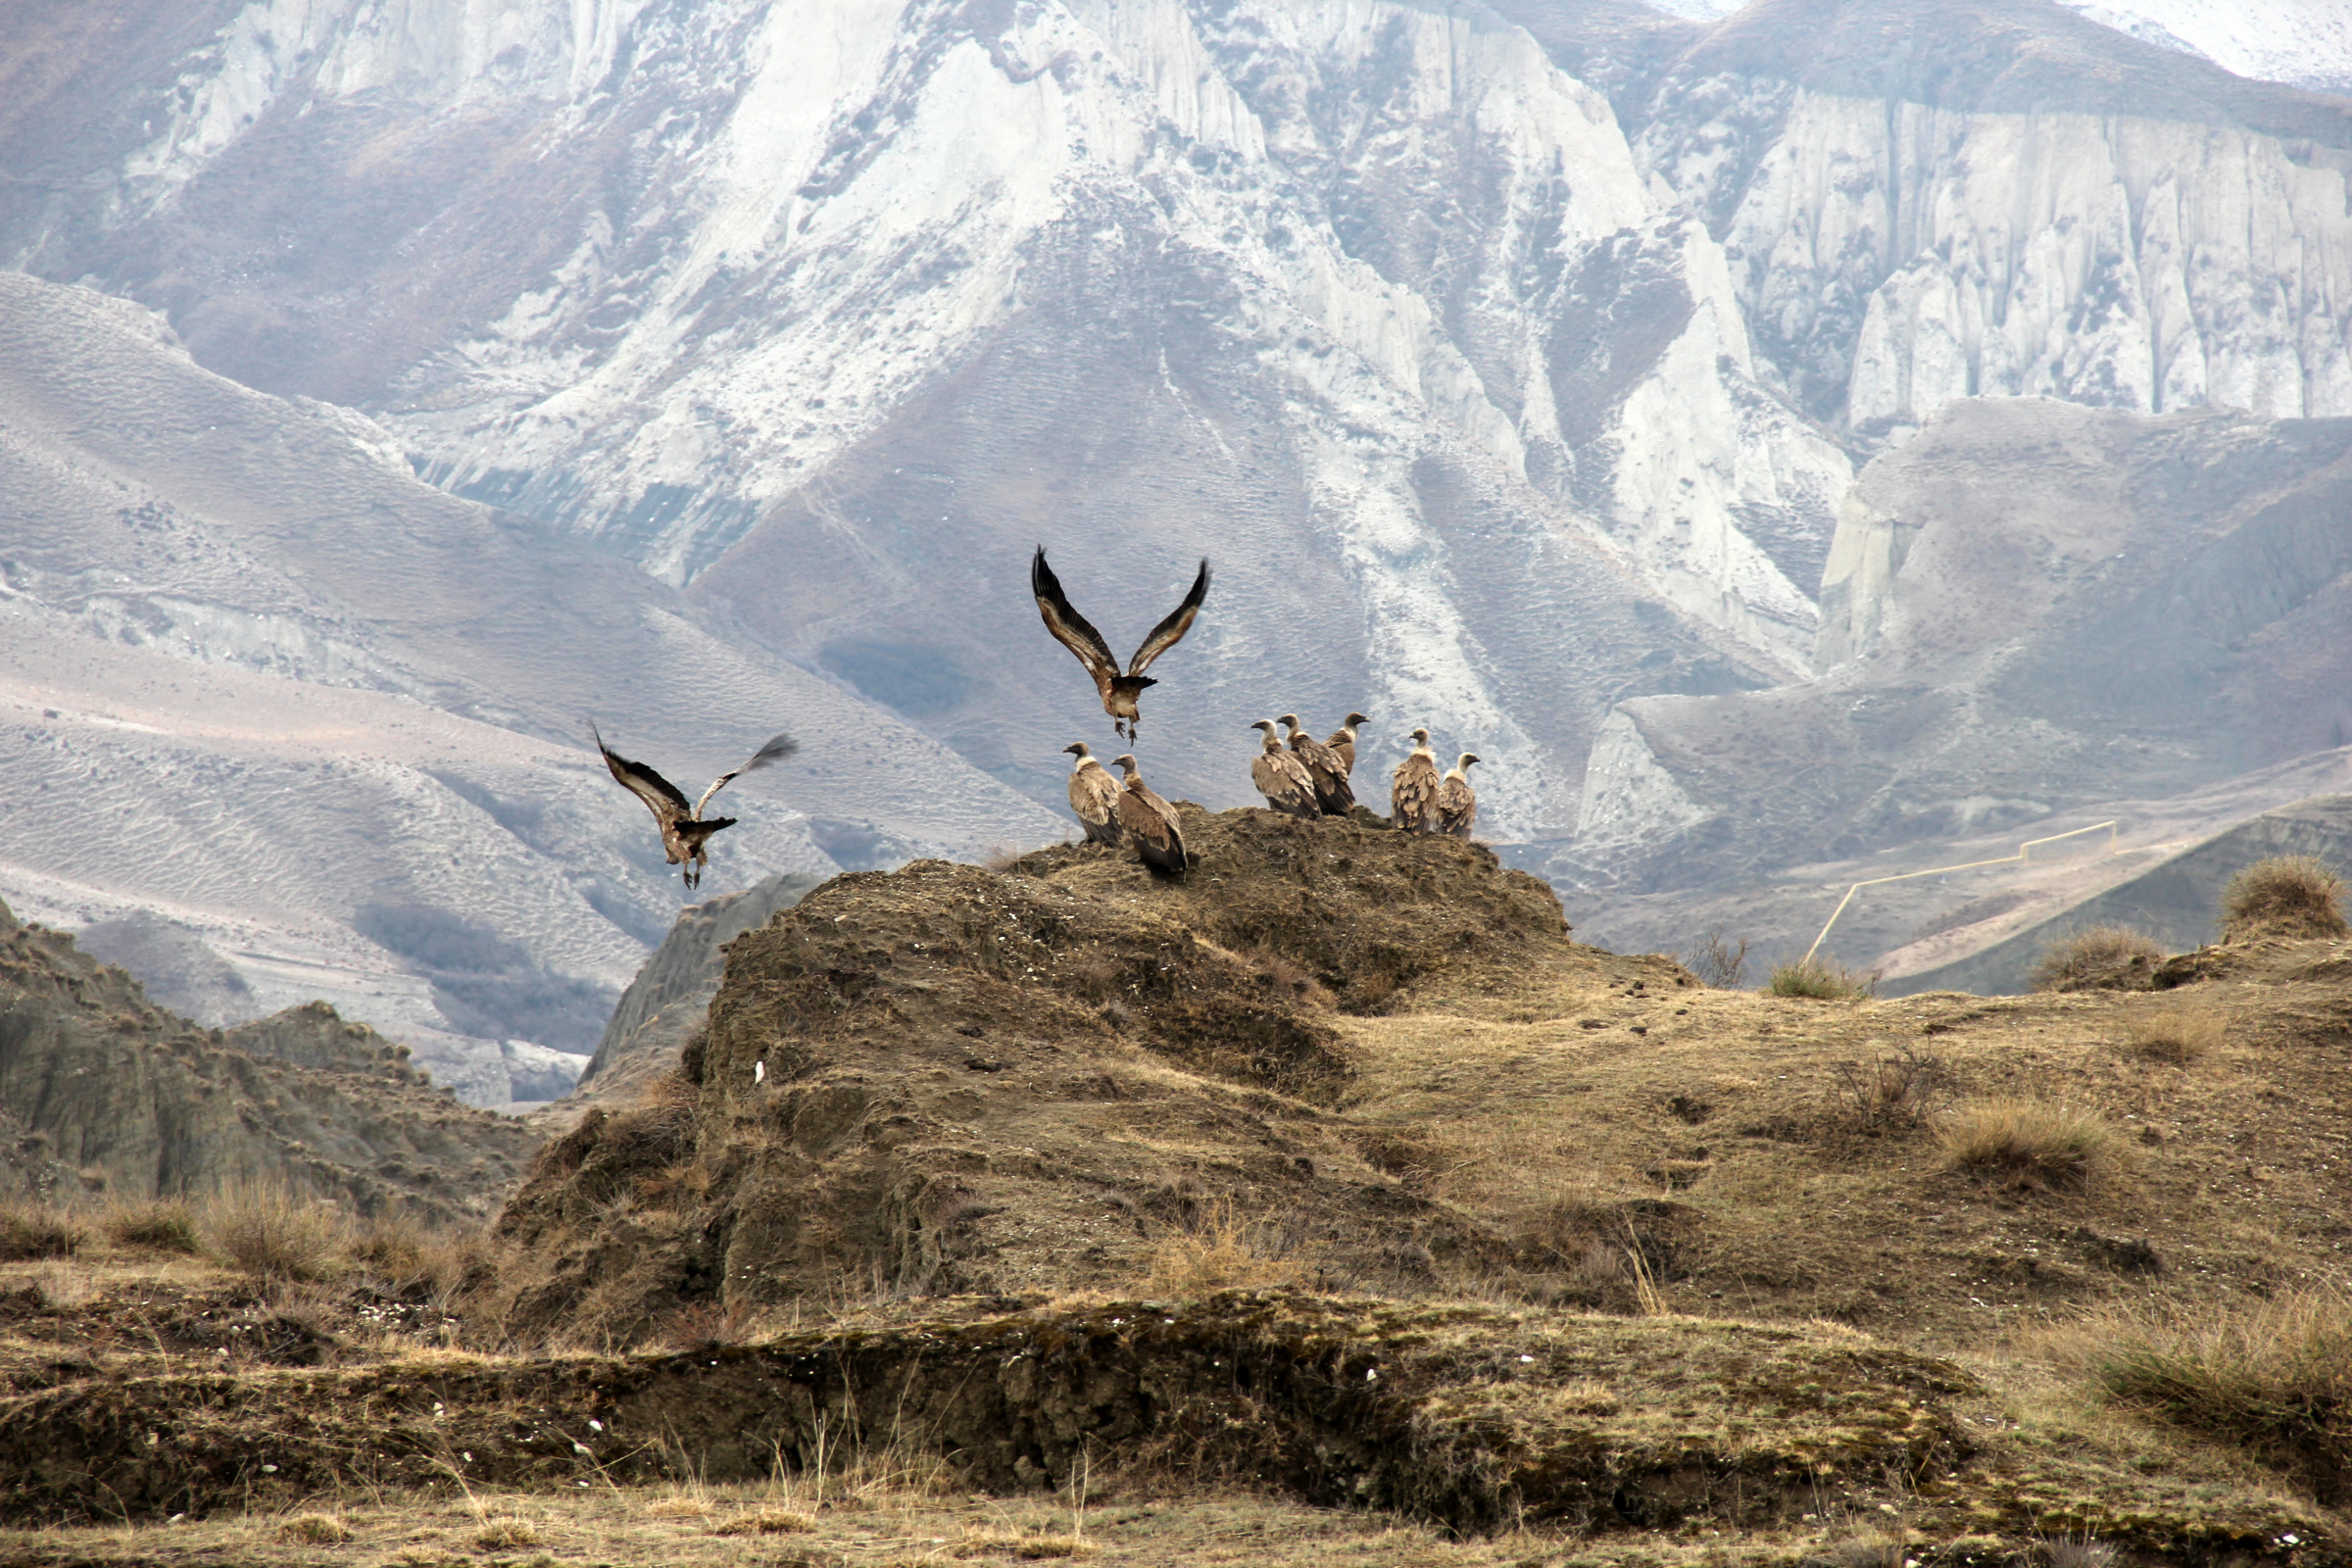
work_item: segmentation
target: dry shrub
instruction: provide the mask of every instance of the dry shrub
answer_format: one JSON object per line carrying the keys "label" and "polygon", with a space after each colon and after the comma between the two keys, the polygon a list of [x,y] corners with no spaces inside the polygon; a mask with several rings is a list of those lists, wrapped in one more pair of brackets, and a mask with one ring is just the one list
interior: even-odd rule
{"label": "dry shrub", "polygon": [[1685,966],[1707,988],[1732,990],[1743,989],[1747,979],[1748,940],[1742,937],[1736,945],[1727,942],[1719,927],[1701,939],[1682,959]]}
{"label": "dry shrub", "polygon": [[655,1498],[643,1504],[640,1511],[650,1517],[664,1518],[705,1518],[712,1512],[712,1505],[708,1497],[688,1493],[682,1493],[666,1496]]}
{"label": "dry shrub", "polygon": [[2045,945],[2029,977],[2035,991],[2060,992],[2093,989],[2125,989],[2145,978],[2166,956],[2162,947],[2147,936],[2120,925],[2100,924],[2055,939]]}
{"label": "dry shrub", "polygon": [[817,1529],[817,1519],[807,1513],[774,1509],[764,1509],[758,1512],[740,1516],[715,1528],[713,1534],[721,1536],[739,1536],[811,1533]]}
{"label": "dry shrub", "polygon": [[986,1531],[969,1535],[954,1548],[954,1555],[959,1559],[995,1555],[1006,1555],[1025,1560],[1074,1559],[1097,1555],[1101,1549],[1096,1544],[1078,1537],[1047,1534],[1027,1535],[1009,1531]]}
{"label": "dry shrub", "polygon": [[1868,1064],[1847,1061],[1836,1069],[1842,1095],[1838,1104],[1840,1119],[1869,1133],[1917,1127],[1928,1119],[1931,1100],[1943,1081],[1940,1059],[1918,1054],[1910,1046],[1902,1046],[1892,1055],[1880,1057]]}
{"label": "dry shrub", "polygon": [[2141,1017],[2132,1018],[2127,1027],[2127,1044],[2135,1055],[2180,1066],[2194,1062],[2227,1042],[2228,1030],[2224,1017],[2210,1006],[2177,1002]]}
{"label": "dry shrub", "polygon": [[2352,1297],[2334,1289],[2306,1289],[2244,1304],[2176,1306],[2111,1312],[2085,1323],[2087,1371],[2104,1392],[2189,1431],[2250,1448],[2267,1461],[2307,1476],[2328,1505],[2344,1501],[2352,1475]]}
{"label": "dry shrub", "polygon": [[2121,1143],[2113,1128],[2102,1118],[2056,1102],[2004,1098],[1964,1106],[1941,1126],[1938,1141],[1953,1167],[1975,1175],[2034,1187],[2083,1192],[2120,1159]]}
{"label": "dry shrub", "polygon": [[2224,941],[2264,934],[2293,937],[2344,937],[2350,930],[2340,907],[2344,884],[2314,856],[2271,857],[2236,872],[2224,891],[2222,929]]}
{"label": "dry shrub", "polygon": [[354,1539],[354,1532],[340,1520],[326,1514],[305,1513],[286,1519],[279,1525],[276,1534],[281,1541],[316,1545],[333,1545],[345,1544]]}
{"label": "dry shrub", "polygon": [[1272,1288],[1297,1283],[1302,1271],[1298,1263],[1261,1251],[1251,1225],[1238,1217],[1230,1199],[1204,1206],[1186,1227],[1163,1236],[1152,1249],[1143,1287],[1147,1295],[1187,1300],[1227,1289]]}
{"label": "dry shrub", "polygon": [[102,1222],[106,1236],[119,1246],[165,1252],[195,1254],[201,1250],[194,1209],[183,1197],[119,1204],[108,1211]]}
{"label": "dry shrub", "polygon": [[328,1202],[300,1199],[281,1187],[240,1186],[229,1189],[203,1203],[197,1227],[211,1249],[235,1269],[258,1278],[301,1282],[335,1279],[346,1270],[352,1239],[349,1217]]}
{"label": "dry shrub", "polygon": [[87,1242],[86,1231],[71,1216],[36,1205],[12,1203],[0,1207],[0,1262],[74,1256]]}
{"label": "dry shrub", "polygon": [[535,1527],[527,1520],[514,1515],[488,1520],[473,1538],[474,1545],[485,1550],[541,1545],[541,1538]]}
{"label": "dry shrub", "polygon": [[1835,1001],[1862,999],[1874,995],[1879,976],[1874,973],[1867,975],[1815,958],[1783,963],[1774,968],[1764,990],[1774,996]]}

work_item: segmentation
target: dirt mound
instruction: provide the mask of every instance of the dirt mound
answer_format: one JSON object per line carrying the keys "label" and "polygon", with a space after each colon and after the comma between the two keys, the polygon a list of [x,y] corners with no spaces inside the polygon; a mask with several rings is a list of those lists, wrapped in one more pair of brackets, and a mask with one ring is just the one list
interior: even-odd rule
{"label": "dirt mound", "polygon": [[1387,1010],[1420,988],[1501,989],[1537,971],[1598,974],[1642,964],[1575,947],[1550,890],[1472,845],[1344,820],[1306,823],[1254,809],[1210,815],[1187,808],[1186,830],[1203,863],[1181,882],[1160,881],[1119,853],[1074,845],[1026,856],[1006,873],[935,861],[837,878],[728,949],[726,980],[675,1079],[636,1108],[592,1114],[547,1152],[500,1223],[550,1269],[521,1317],[551,1327],[584,1316],[631,1333],[693,1301],[830,1298],[846,1292],[1055,1291],[1137,1279],[1172,1239],[1237,1228],[1292,1277],[1343,1288],[1411,1286],[1439,1266],[1504,1267],[1518,1250],[1367,1160],[1335,1111],[1353,1074],[1335,1009]]}
{"label": "dirt mound", "polygon": [[226,1031],[201,1028],[153,1004],[130,975],[80,953],[70,935],[19,923],[0,906],[0,1128],[14,1135],[12,1156],[0,1159],[0,1181],[16,1179],[44,1194],[55,1190],[57,1171],[73,1169],[79,1185],[128,1199],[179,1196],[244,1181],[349,1200],[368,1213],[389,1207],[441,1217],[484,1213],[504,1195],[540,1138],[512,1120],[460,1104],[407,1064],[408,1051],[317,1003]]}

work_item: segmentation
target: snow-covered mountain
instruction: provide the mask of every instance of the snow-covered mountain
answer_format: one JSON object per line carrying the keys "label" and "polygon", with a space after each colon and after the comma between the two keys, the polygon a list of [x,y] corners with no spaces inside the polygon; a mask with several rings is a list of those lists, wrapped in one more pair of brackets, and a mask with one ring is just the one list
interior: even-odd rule
{"label": "snow-covered mountain", "polygon": [[[1823,578],[1860,463],[1895,452],[1956,401],[2027,394],[2152,416],[2218,408],[2275,420],[2352,416],[2352,106],[2233,74],[2192,0],[2175,0],[2153,43],[2046,0],[1768,0],[1700,21],[1623,0],[142,0],[31,10],[0,52],[0,263],[127,295],[162,311],[202,366],[266,392],[360,409],[429,483],[636,565],[689,612],[856,703],[842,722],[935,740],[950,760],[916,798],[988,805],[1012,840],[1058,811],[1062,744],[1108,737],[1089,685],[1035,622],[1025,568],[1042,541],[1080,607],[1125,647],[1172,604],[1202,554],[1217,567],[1210,614],[1159,667],[1138,752],[1157,787],[1216,806],[1247,800],[1248,719],[1295,708],[1319,726],[1363,708],[1372,789],[1415,722],[1486,757],[1484,820],[1501,837],[1554,839],[1656,805],[1630,699],[1708,701],[1807,680],[1824,655]],[[2276,7],[2231,47],[2327,35]],[[900,818],[890,845],[970,838],[979,818],[935,835]]]}

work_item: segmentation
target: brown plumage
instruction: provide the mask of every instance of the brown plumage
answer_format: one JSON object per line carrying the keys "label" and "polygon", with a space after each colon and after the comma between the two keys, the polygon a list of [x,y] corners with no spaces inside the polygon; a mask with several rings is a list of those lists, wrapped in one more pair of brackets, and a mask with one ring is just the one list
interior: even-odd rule
{"label": "brown plumage", "polygon": [[1476,793],[1468,782],[1467,769],[1482,760],[1477,755],[1465,752],[1443,778],[1437,795],[1435,830],[1465,840],[1470,838],[1476,821],[1477,808]]}
{"label": "brown plumage", "polygon": [[1260,719],[1250,727],[1261,731],[1261,753],[1251,760],[1251,775],[1256,789],[1266,798],[1268,807],[1276,810],[1310,818],[1318,815],[1313,778],[1299,759],[1283,750],[1274,720]]}
{"label": "brown plumage", "polygon": [[1104,710],[1114,718],[1114,731],[1132,740],[1138,716],[1136,704],[1142,690],[1157,682],[1142,673],[1159,657],[1184,637],[1200,611],[1209,585],[1208,562],[1201,560],[1196,579],[1183,601],[1147,636],[1122,673],[1101,633],[1070,605],[1040,545],[1032,563],[1032,592],[1049,632],[1078,659],[1097,684]]}
{"label": "brown plumage", "polygon": [[1063,749],[1078,758],[1066,786],[1071,807],[1083,825],[1086,841],[1110,845],[1119,843],[1123,833],[1116,813],[1121,786],[1099,760],[1092,758],[1088,744],[1079,741]]}
{"label": "brown plumage", "polygon": [[1357,727],[1369,721],[1365,714],[1350,712],[1343,726],[1328,737],[1324,744],[1341,760],[1345,774],[1351,776],[1355,753]]}
{"label": "brown plumage", "polygon": [[734,818],[704,819],[701,811],[724,785],[742,774],[789,758],[797,751],[797,743],[784,733],[773,736],[743,765],[720,775],[691,808],[681,792],[651,767],[624,758],[606,747],[592,722],[592,735],[612,775],[650,808],[660,827],[668,864],[682,864],[685,887],[698,887],[702,869],[708,864],[707,841],[717,832],[736,823]]}
{"label": "brown plumage", "polygon": [[1395,772],[1392,795],[1393,822],[1399,831],[1428,832],[1436,827],[1436,803],[1441,780],[1427,729],[1417,728],[1410,733],[1416,744],[1413,751]]}
{"label": "brown plumage", "polygon": [[1316,741],[1302,730],[1296,714],[1284,714],[1277,721],[1288,728],[1288,743],[1292,752],[1305,767],[1309,775],[1318,808],[1324,815],[1345,815],[1355,805],[1348,779],[1348,767],[1326,744]]}
{"label": "brown plumage", "polygon": [[1124,772],[1124,783],[1117,801],[1117,818],[1145,863],[1163,871],[1181,874],[1190,864],[1176,813],[1170,804],[1148,787],[1140,777],[1136,758],[1124,754],[1112,762]]}

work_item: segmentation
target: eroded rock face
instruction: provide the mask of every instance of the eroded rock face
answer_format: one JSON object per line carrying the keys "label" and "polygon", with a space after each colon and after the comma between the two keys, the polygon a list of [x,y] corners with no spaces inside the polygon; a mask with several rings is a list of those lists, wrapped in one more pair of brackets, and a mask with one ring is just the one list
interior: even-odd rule
{"label": "eroded rock face", "polygon": [[408,1052],[320,1004],[295,1008],[227,1032],[201,1029],[151,1004],[130,976],[77,952],[71,936],[8,920],[0,924],[0,1110],[40,1158],[0,1160],[0,1179],[14,1173],[43,1188],[70,1170],[77,1183],[129,1199],[202,1195],[240,1183],[340,1198],[368,1212],[406,1209],[431,1218],[484,1213],[503,1194],[539,1138],[513,1120],[461,1105],[407,1065]]}
{"label": "eroded rock face", "polygon": [[1431,986],[1511,988],[1535,974],[1598,974],[1614,965],[1672,978],[1661,961],[1617,959],[1574,946],[1550,890],[1474,845],[1340,818],[1306,823],[1260,809],[1209,814],[1182,806],[1188,841],[1203,861],[1180,883],[1157,878],[1120,852],[1076,845],[1024,857],[1006,873],[935,861],[835,879],[732,945],[707,1035],[643,1104],[591,1114],[546,1152],[499,1229],[541,1254],[556,1279],[521,1315],[546,1327],[588,1309],[641,1327],[697,1300],[769,1302],[820,1296],[852,1276],[906,1292],[1062,1290],[1138,1275],[1153,1243],[1208,1216],[1289,1232],[1335,1278],[1416,1280],[1439,1262],[1505,1261],[1511,1249],[1472,1219],[1419,1196],[1365,1162],[1330,1109],[1349,1091],[1349,1056],[1332,1023],[1337,1007],[1381,1011]]}

